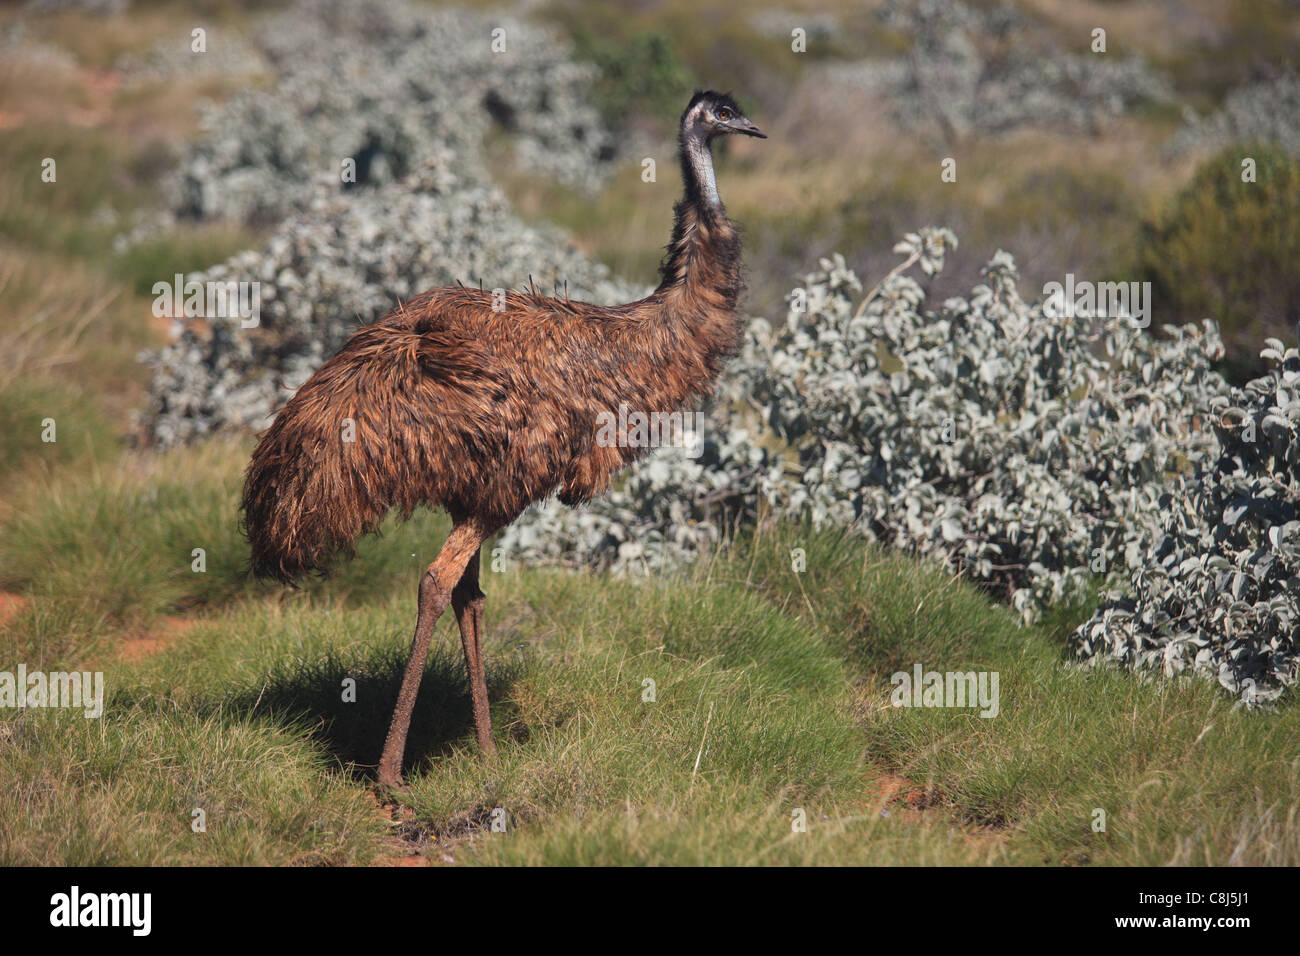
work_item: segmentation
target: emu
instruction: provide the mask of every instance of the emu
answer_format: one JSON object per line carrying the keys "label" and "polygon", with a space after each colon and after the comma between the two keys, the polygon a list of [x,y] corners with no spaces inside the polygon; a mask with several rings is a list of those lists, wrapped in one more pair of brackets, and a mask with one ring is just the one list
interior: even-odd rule
{"label": "emu", "polygon": [[611,308],[513,290],[504,296],[461,286],[428,290],[357,333],[301,386],[260,439],[246,473],[242,510],[254,575],[292,583],[308,572],[326,572],[335,553],[347,552],[394,507],[406,518],[420,505],[444,508],[453,530],[419,581],[415,634],[376,775],[381,786],[401,787],[405,743],[436,619],[451,605],[457,618],[467,670],[477,744],[486,755],[494,752],[481,645],[485,596],[479,583],[480,549],[486,539],[515,520],[529,504],[555,494],[566,505],[582,504],[604,491],[612,475],[646,450],[597,439],[598,417],[626,407],[643,413],[679,411],[710,392],[726,361],[738,349],[743,332],[736,305],[742,289],[740,241],[717,192],[711,142],[724,133],[766,138],[728,94],[697,90],[681,117],[678,147],[685,193],[674,209],[674,226],[656,291],[639,301]]}

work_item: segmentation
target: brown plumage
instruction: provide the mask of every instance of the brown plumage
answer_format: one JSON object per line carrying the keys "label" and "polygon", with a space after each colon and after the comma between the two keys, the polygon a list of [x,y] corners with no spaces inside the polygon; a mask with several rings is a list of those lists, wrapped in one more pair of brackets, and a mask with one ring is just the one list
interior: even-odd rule
{"label": "brown plumage", "polygon": [[614,473],[647,450],[642,447],[606,447],[596,441],[601,412],[617,416],[620,405],[648,414],[684,411],[711,388],[743,334],[735,308],[742,287],[739,238],[717,195],[709,145],[714,136],[729,133],[763,136],[728,95],[698,91],[682,116],[679,144],[686,195],[676,206],[674,228],[659,287],[643,300],[611,308],[515,291],[495,301],[493,292],[454,286],[425,292],[359,332],[303,384],[261,438],[247,472],[243,508],[254,574],[290,582],[308,572],[326,570],[337,551],[347,552],[394,507],[407,516],[419,505],[444,508],[453,520],[453,533],[421,579],[416,635],[378,772],[381,783],[399,785],[405,739],[434,622],[450,603],[456,611],[466,658],[478,742],[485,751],[493,751],[481,654],[483,592],[478,587],[479,548],[485,539],[517,518],[529,504],[556,493],[565,504],[582,503],[603,492]]}

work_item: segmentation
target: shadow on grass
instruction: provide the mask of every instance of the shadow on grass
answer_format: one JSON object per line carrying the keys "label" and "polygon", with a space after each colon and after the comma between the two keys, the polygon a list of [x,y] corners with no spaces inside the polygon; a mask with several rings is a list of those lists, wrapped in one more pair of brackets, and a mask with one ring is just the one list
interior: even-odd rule
{"label": "shadow on grass", "polygon": [[[267,722],[299,729],[333,756],[347,775],[360,781],[373,779],[394,708],[406,662],[406,647],[374,648],[345,656],[331,650],[314,659],[286,661],[267,674],[262,685],[246,684],[219,698],[200,698],[192,705],[200,715],[219,715],[224,719],[242,723]],[[432,647],[419,691],[406,746],[403,767],[408,776],[422,772],[435,760],[463,747],[474,748],[472,709],[460,644]],[[486,662],[489,699],[493,702],[495,730],[505,724],[501,701],[520,674],[519,667]],[[116,697],[112,709],[146,703],[128,694]]]}
{"label": "shadow on grass", "polygon": [[[344,660],[331,653],[315,661],[298,662],[293,669],[269,675],[264,688],[249,688],[225,702],[227,712],[253,718],[266,715],[305,727],[354,777],[372,778],[386,737],[405,667],[407,649],[387,647],[358,659]],[[474,746],[471,703],[463,657],[459,647],[432,647],[420,688],[408,737],[403,765],[407,775],[422,771],[435,758],[448,755],[457,746]],[[518,675],[490,665],[487,673],[489,700],[500,700]]]}

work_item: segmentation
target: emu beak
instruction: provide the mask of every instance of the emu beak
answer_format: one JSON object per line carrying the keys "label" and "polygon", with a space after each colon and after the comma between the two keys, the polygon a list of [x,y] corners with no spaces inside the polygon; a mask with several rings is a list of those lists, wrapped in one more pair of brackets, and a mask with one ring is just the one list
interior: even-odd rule
{"label": "emu beak", "polygon": [[746,118],[742,118],[733,122],[730,128],[738,133],[759,138],[767,138],[767,136],[751,121]]}

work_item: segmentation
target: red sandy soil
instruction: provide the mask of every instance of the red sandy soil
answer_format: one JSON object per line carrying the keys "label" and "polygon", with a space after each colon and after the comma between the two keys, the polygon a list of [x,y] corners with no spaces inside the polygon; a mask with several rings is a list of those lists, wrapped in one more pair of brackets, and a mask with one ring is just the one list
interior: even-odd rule
{"label": "red sandy soil", "polygon": [[128,635],[123,639],[119,649],[121,658],[128,662],[137,662],[156,654],[180,640],[195,622],[178,617],[165,617],[159,626],[145,633]]}
{"label": "red sandy soil", "polygon": [[[925,814],[932,813],[939,808],[940,800],[937,794],[929,787],[922,788],[916,783],[903,777],[884,773],[869,784],[868,794],[874,814],[895,819],[905,824],[914,824],[926,819]],[[1007,838],[1007,833],[1000,828],[955,822],[950,828],[959,832],[963,840],[969,845],[1002,844]]]}
{"label": "red sandy soil", "polygon": [[394,802],[381,800],[379,796],[372,791],[367,794],[373,803],[375,810],[393,829],[393,834],[384,838],[385,852],[376,859],[373,865],[385,867],[418,867],[430,865],[430,860],[420,853],[419,843],[407,840],[398,835],[399,825],[409,817],[411,811]]}
{"label": "red sandy soil", "polygon": [[[122,638],[118,650],[122,660],[134,663],[151,656],[179,641],[195,622],[184,618],[171,616],[163,618],[160,624],[151,630],[129,634]],[[30,600],[22,595],[0,591],[0,627],[4,627],[29,606]]]}
{"label": "red sandy soil", "polygon": [[[73,125],[84,127],[95,127],[103,125],[110,119],[115,96],[122,82],[122,73],[111,69],[101,70],[84,67],[74,67],[70,73],[87,95],[88,106],[65,109],[61,115],[64,120]],[[42,117],[28,115],[21,111],[0,111],[0,130],[20,128]]]}
{"label": "red sandy soil", "polygon": [[97,126],[107,121],[110,116],[114,97],[122,81],[121,73],[111,70],[95,70],[78,66],[76,73],[78,79],[91,95],[91,106],[85,109],[75,110],[69,118],[75,124],[85,126]]}
{"label": "red sandy soil", "polygon": [[920,820],[920,812],[933,804],[932,795],[904,777],[886,774],[876,779],[870,786],[869,793],[873,806],[877,806],[881,815],[889,816],[896,815],[906,822],[913,822]]}
{"label": "red sandy soil", "polygon": [[4,626],[11,620],[25,609],[29,603],[28,599],[20,595],[6,592],[0,592],[0,626]]}

